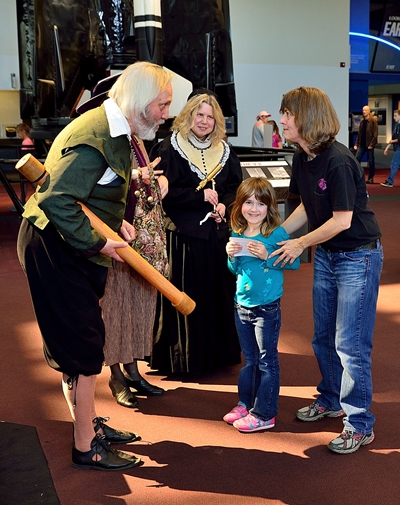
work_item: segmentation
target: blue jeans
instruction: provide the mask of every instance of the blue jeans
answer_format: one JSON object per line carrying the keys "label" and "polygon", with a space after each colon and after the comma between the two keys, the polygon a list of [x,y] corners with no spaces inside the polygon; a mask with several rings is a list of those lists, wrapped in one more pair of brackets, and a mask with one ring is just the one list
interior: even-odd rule
{"label": "blue jeans", "polygon": [[277,346],[281,324],[281,316],[280,299],[269,304],[255,307],[249,309],[235,303],[235,321],[241,347],[245,361],[245,365],[240,371],[238,387],[240,401],[244,403],[248,411],[262,420],[268,420],[276,416],[278,409],[278,403],[280,383],[280,371]]}
{"label": "blue jeans", "polygon": [[317,387],[319,394],[318,403],[329,409],[336,410],[343,409],[345,413],[344,428],[364,434],[371,433],[376,417],[369,411],[372,399],[371,353],[380,278],[383,262],[383,252],[379,241],[379,246],[371,250],[361,250],[349,252],[327,252],[320,245],[316,248],[314,259],[314,276],[313,297],[314,327],[313,348],[323,378]]}
{"label": "blue jeans", "polygon": [[356,153],[356,159],[360,162],[365,152],[367,152],[368,162],[368,166],[369,170],[368,179],[372,179],[374,177],[375,173],[375,166],[374,149],[369,149],[366,147],[358,146]]}
{"label": "blue jeans", "polygon": [[400,167],[400,148],[398,148],[394,153],[394,154],[390,167],[390,173],[387,179],[389,183],[393,185],[394,183],[394,179],[397,172]]}

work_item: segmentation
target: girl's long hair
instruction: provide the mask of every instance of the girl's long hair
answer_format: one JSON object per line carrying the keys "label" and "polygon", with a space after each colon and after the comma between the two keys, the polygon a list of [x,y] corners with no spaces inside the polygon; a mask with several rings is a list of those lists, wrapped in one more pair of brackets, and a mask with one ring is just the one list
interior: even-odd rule
{"label": "girl's long hair", "polygon": [[265,178],[260,177],[256,178],[250,177],[242,182],[238,188],[235,201],[232,208],[231,217],[231,226],[233,231],[239,234],[243,234],[247,227],[247,222],[242,213],[242,206],[253,194],[258,201],[265,204],[268,208],[266,216],[261,226],[260,231],[263,236],[267,237],[280,225],[281,221],[275,191],[270,182]]}

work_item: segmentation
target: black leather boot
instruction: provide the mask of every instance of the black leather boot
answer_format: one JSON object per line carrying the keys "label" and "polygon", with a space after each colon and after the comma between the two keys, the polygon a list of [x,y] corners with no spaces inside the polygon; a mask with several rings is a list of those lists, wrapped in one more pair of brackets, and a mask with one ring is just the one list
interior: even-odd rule
{"label": "black leather boot", "polygon": [[111,377],[109,381],[109,386],[111,390],[114,397],[119,405],[130,408],[135,408],[138,406],[138,402],[136,398],[132,393],[128,387],[122,384],[118,380]]}
{"label": "black leather boot", "polygon": [[160,396],[164,394],[165,390],[157,386],[152,385],[146,380],[142,378],[139,380],[133,380],[125,374],[124,376],[125,380],[128,386],[135,389],[138,395],[149,396]]}

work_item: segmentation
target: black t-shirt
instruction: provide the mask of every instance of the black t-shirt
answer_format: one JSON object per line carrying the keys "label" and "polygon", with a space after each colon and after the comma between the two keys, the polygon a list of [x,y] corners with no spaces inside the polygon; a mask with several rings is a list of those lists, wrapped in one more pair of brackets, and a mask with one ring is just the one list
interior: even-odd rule
{"label": "black t-shirt", "polygon": [[290,193],[300,195],[306,210],[310,226],[312,231],[318,228],[331,218],[334,211],[352,211],[353,215],[350,228],[343,231],[324,243],[324,246],[333,250],[350,249],[366,244],[381,237],[380,229],[374,213],[368,206],[368,194],[366,188],[364,172],[355,158],[345,146],[336,141],[324,154],[316,156],[312,161],[307,161],[307,155],[303,152],[296,152],[293,158],[292,176],[290,186]]}

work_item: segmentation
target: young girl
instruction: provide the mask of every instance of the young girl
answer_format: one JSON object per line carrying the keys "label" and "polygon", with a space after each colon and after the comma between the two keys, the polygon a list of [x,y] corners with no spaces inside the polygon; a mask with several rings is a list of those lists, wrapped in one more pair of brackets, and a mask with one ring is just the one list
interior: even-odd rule
{"label": "young girl", "polygon": [[282,138],[280,134],[278,125],[277,124],[274,120],[269,120],[268,123],[272,125],[273,129],[272,142],[272,147],[274,148],[278,148],[282,149],[283,145]]}
{"label": "young girl", "polygon": [[24,152],[22,151],[32,150],[34,147],[34,143],[30,136],[30,128],[27,124],[23,123],[21,123],[16,126],[16,132],[18,136],[22,139],[22,146],[21,151]]}
{"label": "young girl", "polygon": [[[277,345],[281,323],[280,298],[283,292],[283,272],[280,266],[272,266],[276,258],[268,259],[269,254],[278,248],[277,243],[290,238],[280,223],[280,218],[274,189],[266,178],[249,178],[241,183],[238,189],[231,216],[232,236],[226,247],[228,255],[228,268],[237,278],[235,301],[235,322],[245,362],[239,376],[238,390],[240,402],[222,419],[242,432],[252,432],[264,430],[274,427],[277,412],[280,383],[280,374]],[[288,269],[298,269],[301,263],[297,258],[292,264],[288,263],[282,267]]]}

